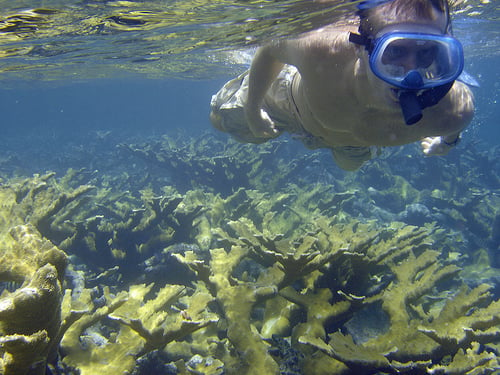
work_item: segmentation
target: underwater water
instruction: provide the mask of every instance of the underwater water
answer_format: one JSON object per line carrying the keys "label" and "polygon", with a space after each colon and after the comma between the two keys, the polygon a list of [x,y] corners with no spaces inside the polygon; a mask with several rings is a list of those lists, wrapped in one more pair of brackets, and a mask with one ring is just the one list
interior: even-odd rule
{"label": "underwater water", "polygon": [[210,99],[226,81],[247,69],[252,53],[260,42],[313,29],[355,12],[355,3],[337,0],[318,3],[302,0],[276,1],[0,1],[0,374],[310,374],[500,374],[500,145],[499,110],[500,11],[495,1],[457,1],[453,9],[454,33],[464,46],[467,72],[478,81],[475,116],[457,148],[444,157],[424,158],[418,144],[389,148],[355,172],[344,172],[335,165],[328,150],[308,151],[298,140],[285,136],[261,145],[242,145],[213,129],[208,118]]}

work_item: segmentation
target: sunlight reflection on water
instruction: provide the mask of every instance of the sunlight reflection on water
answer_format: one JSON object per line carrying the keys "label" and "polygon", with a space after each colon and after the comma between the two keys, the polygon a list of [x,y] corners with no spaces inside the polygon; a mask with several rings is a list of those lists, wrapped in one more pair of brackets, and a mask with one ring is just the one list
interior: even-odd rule
{"label": "sunlight reflection on water", "polygon": [[[267,1],[216,1],[202,0],[180,1],[15,1],[0,0],[0,78],[4,82],[15,79],[38,80],[107,78],[133,74],[153,78],[210,78],[226,74],[241,63],[228,58],[228,51],[248,48],[271,38],[297,34],[312,29],[353,14],[356,8],[351,1],[335,0],[316,2],[309,0]],[[455,0],[461,4],[455,10],[456,34],[465,41],[466,55],[479,56],[498,53],[498,6],[493,2],[482,0],[471,1]]]}

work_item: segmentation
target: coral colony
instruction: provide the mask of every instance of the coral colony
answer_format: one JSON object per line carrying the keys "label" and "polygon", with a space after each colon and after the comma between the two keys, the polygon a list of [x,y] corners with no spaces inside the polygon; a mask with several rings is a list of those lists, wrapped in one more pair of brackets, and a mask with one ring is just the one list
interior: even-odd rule
{"label": "coral colony", "polygon": [[[193,146],[165,139],[154,145],[122,145],[115,157],[146,159],[149,167],[168,171],[170,182],[155,180],[153,170],[142,170],[143,180],[118,171],[97,178],[83,170],[68,170],[65,175],[50,174],[4,180],[0,188],[1,253],[0,258],[0,279],[3,290],[0,300],[0,374],[57,374],[315,374],[407,373],[412,374],[489,374],[499,369],[500,305],[492,276],[487,247],[495,240],[491,229],[499,197],[484,190],[454,198],[455,191],[468,183],[465,177],[443,175],[442,185],[430,191],[416,188],[419,182],[385,169],[383,159],[358,177],[342,177],[336,183],[318,180],[326,177],[311,154],[285,157],[289,145],[280,140],[259,148],[207,138]],[[463,239],[449,228],[459,223],[472,228],[490,241],[473,255],[459,254],[464,244],[473,244],[473,238]]]}

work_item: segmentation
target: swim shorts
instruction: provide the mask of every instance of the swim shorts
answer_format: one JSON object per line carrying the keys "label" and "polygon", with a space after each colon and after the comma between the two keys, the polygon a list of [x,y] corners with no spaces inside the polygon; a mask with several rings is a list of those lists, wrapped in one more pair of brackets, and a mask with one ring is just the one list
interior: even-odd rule
{"label": "swim shorts", "polygon": [[[294,138],[299,139],[308,149],[327,148],[331,149],[334,159],[341,168],[348,170],[354,170],[358,168],[366,161],[373,157],[373,150],[369,147],[359,147],[329,146],[321,139],[308,132],[303,128],[299,111],[294,101],[293,94],[295,92],[299,76],[296,68],[287,64],[272,84],[264,99],[263,107],[274,122],[277,129],[281,132],[289,132]],[[244,104],[247,100],[249,71],[247,71],[236,78],[228,82],[211,99],[211,120],[215,128],[228,133],[239,142],[248,143],[263,143],[269,139],[254,136],[246,121],[244,111]]]}
{"label": "swim shorts", "polygon": [[[245,119],[244,108],[244,104],[247,99],[248,89],[249,71],[247,71],[236,78],[228,82],[212,97],[211,104],[211,119],[215,128],[230,134],[238,141],[248,143],[261,143],[267,141],[269,138],[263,138],[255,137],[250,130]],[[277,129],[281,132],[285,131],[295,134],[301,134],[303,130],[300,124],[300,118],[292,97],[292,83],[297,74],[297,69],[292,66],[286,66],[280,73],[269,89],[264,100],[263,107],[275,123]]]}

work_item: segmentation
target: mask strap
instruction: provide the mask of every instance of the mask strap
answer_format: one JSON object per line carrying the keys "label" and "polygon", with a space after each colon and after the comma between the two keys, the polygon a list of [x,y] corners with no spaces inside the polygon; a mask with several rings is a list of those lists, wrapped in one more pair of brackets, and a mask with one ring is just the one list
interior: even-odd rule
{"label": "mask strap", "polygon": [[372,38],[364,35],[351,32],[349,34],[349,41],[352,43],[366,47],[365,48],[369,54],[371,53],[373,49]]}
{"label": "mask strap", "polygon": [[355,44],[366,46],[370,43],[370,39],[367,37],[363,35],[351,32],[349,34],[349,41]]}
{"label": "mask strap", "polygon": [[366,1],[362,1],[357,4],[357,8],[360,10],[370,9],[388,2],[393,0],[364,0]]}

